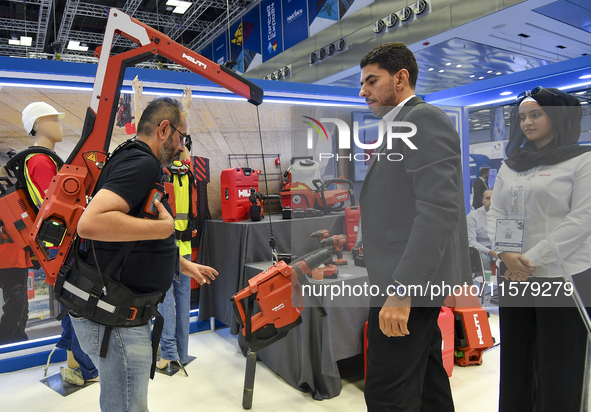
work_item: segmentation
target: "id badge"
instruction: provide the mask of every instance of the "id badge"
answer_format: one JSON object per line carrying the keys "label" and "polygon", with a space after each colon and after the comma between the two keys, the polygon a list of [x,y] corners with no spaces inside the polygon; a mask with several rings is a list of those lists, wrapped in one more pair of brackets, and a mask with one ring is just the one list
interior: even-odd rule
{"label": "id badge", "polygon": [[498,219],[496,223],[495,241],[494,248],[495,252],[499,253],[502,252],[508,252],[523,253],[524,224],[524,220],[516,219]]}

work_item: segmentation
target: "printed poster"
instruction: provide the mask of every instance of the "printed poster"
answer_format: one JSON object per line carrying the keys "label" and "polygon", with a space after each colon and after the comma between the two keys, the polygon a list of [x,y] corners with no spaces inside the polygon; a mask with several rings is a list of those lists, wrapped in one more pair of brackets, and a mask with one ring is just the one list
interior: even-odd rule
{"label": "printed poster", "polygon": [[265,0],[261,2],[261,17],[263,30],[262,31],[262,46],[263,62],[265,62],[281,53],[283,50],[283,40],[282,21],[281,0]]}
{"label": "printed poster", "polygon": [[261,31],[260,8],[258,4],[257,6],[243,16],[242,20],[243,50],[243,62],[244,72],[257,66],[262,64]]}

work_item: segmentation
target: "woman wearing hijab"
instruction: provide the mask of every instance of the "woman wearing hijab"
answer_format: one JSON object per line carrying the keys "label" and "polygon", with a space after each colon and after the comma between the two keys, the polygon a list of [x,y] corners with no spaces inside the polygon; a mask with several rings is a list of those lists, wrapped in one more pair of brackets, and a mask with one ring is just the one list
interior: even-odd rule
{"label": "woman wearing hijab", "polygon": [[[587,344],[587,330],[563,279],[566,270],[569,275],[591,276],[591,147],[577,146],[581,130],[582,109],[578,99],[556,89],[539,87],[520,95],[520,101],[511,114],[511,135],[506,151],[508,158],[499,170],[487,218],[489,236],[507,269],[499,285],[500,302],[501,370],[499,411],[580,412]],[[512,252],[499,245],[511,237]]]}

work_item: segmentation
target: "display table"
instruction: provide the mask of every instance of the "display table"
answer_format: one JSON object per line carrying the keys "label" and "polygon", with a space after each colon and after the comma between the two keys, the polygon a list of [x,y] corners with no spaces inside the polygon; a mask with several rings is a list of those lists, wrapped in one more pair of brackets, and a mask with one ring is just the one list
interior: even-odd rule
{"label": "display table", "polygon": [[[261,361],[289,384],[305,392],[310,392],[314,399],[319,400],[331,398],[340,395],[342,384],[337,364],[338,360],[345,359],[363,353],[363,328],[369,313],[369,297],[364,295],[353,297],[338,296],[331,300],[329,296],[319,297],[328,315],[322,319],[312,307],[311,301],[304,296],[304,309],[301,314],[302,324],[291,330],[286,337],[257,352]],[[319,286],[328,285],[342,286],[347,285],[359,292],[365,283],[369,283],[366,268],[353,266],[351,254],[345,252],[344,257],[349,260],[349,265],[339,267],[339,275],[337,279],[326,279],[322,281],[308,280],[319,291]],[[245,265],[245,279],[252,278],[271,265],[270,261]],[[238,338],[244,353],[247,346],[241,332]]]}
{"label": "display table", "polygon": [[[211,284],[202,285],[199,290],[199,320],[205,320],[214,317],[225,324],[231,326],[231,333],[238,334],[238,325],[234,319],[230,298],[237,292],[248,285],[244,270],[245,264],[263,261],[270,261],[272,257],[269,242],[271,233],[268,218],[258,222],[247,221],[232,223],[225,223],[221,220],[208,220],[204,223],[197,262],[215,268],[220,274]],[[282,220],[280,215],[273,215],[272,223],[277,252],[301,255],[319,248],[318,240],[310,237],[310,233],[320,229],[328,229],[331,234],[344,234],[344,213],[320,217],[288,220]]]}

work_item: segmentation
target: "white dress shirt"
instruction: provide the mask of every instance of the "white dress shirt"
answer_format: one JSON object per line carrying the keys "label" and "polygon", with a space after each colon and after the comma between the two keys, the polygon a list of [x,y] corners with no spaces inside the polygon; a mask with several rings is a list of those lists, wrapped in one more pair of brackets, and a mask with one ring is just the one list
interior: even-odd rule
{"label": "white dress shirt", "polygon": [[470,212],[467,216],[467,222],[469,246],[474,247],[482,253],[488,255],[491,250],[491,243],[489,239],[487,228],[487,213],[484,206]]}
{"label": "white dress shirt", "polygon": [[393,121],[396,116],[400,111],[405,104],[411,99],[417,95],[413,94],[399,103],[398,105],[393,108],[387,113],[383,116],[383,120],[387,122],[389,122]]}
{"label": "white dress shirt", "polygon": [[[518,173],[503,164],[497,176],[489,210],[487,217],[489,238],[494,245],[496,219],[524,219],[524,255],[536,268],[534,277],[563,277],[565,271],[560,261],[561,256],[570,275],[576,274],[591,268],[591,151],[555,165],[548,165]],[[512,203],[512,187],[525,187]]]}

